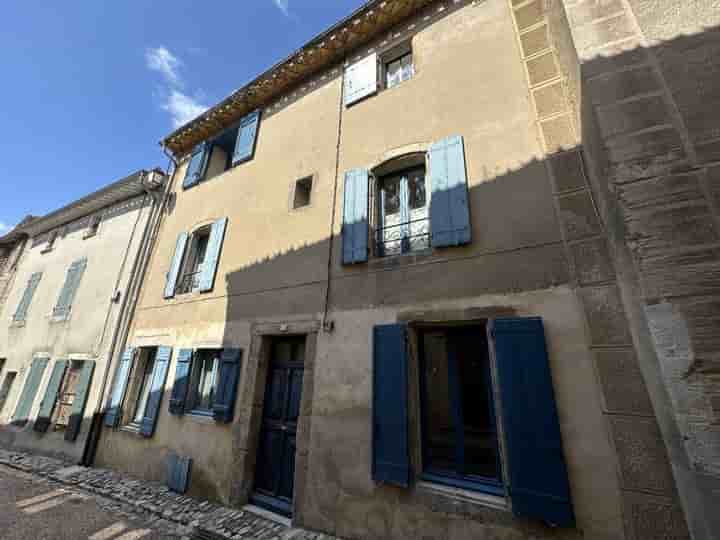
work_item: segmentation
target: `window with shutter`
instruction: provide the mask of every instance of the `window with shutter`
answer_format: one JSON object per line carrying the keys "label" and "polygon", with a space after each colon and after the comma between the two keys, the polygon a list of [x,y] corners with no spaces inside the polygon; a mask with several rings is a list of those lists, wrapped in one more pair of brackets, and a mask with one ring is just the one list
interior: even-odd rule
{"label": "window with shutter", "polygon": [[152,437],[154,433],[159,413],[172,352],[172,348],[162,346],[157,348],[154,359],[152,372],[146,380],[148,391],[144,390],[139,403],[143,413],[141,419],[136,409],[135,420],[140,422],[140,433],[145,437]]}
{"label": "window with shutter", "polygon": [[442,247],[463,245],[471,242],[471,232],[465,159],[463,140],[462,136],[453,136],[437,142],[432,145],[429,152],[429,169],[431,192],[430,217],[431,227],[431,243],[433,247]]}
{"label": "window with shutter", "polygon": [[182,231],[178,237],[173,257],[166,277],[166,281],[164,293],[164,298],[169,299],[175,296],[179,278],[184,260],[185,253],[189,237],[188,233]]}
{"label": "window with shutter", "polygon": [[135,348],[127,348],[120,358],[116,371],[111,394],[110,394],[106,408],[104,423],[107,427],[116,427],[120,424],[122,416],[122,406],[136,354]]}
{"label": "window with shutter", "polygon": [[193,150],[190,157],[183,183],[183,188],[186,189],[198,184],[204,178],[211,150],[211,143],[204,141],[196,146]]}
{"label": "window with shutter", "polygon": [[193,363],[193,349],[181,349],[178,353],[174,383],[169,404],[169,413],[176,415],[180,415],[185,414],[188,392]]}
{"label": "window with shutter", "polygon": [[377,54],[373,53],[359,61],[349,66],[345,69],[344,80],[344,101],[346,107],[376,92],[378,85],[378,63]]}
{"label": "window with shutter", "polygon": [[25,322],[28,311],[36,290],[42,278],[42,272],[38,272],[33,274],[32,274],[29,280],[20,302],[13,317],[13,321],[17,323]]}
{"label": "window with shutter", "polygon": [[352,169],[345,173],[343,215],[342,240],[343,244],[342,259],[343,264],[351,264],[368,261],[368,237],[369,233],[368,212],[369,202],[368,198],[369,174],[366,169]]}
{"label": "window with shutter", "polygon": [[49,358],[35,358],[33,361],[25,381],[23,389],[12,419],[12,423],[16,425],[25,425],[28,421],[31,410],[41,383],[46,366],[49,362]]}
{"label": "window with shutter", "polygon": [[73,361],[73,376],[72,380],[67,381],[61,397],[63,406],[57,420],[57,425],[65,426],[65,440],[71,442],[76,440],[80,431],[86,404],[91,385],[95,362],[90,360],[86,361]]}
{"label": "window with shutter", "polygon": [[0,387],[0,415],[4,412],[4,408],[13,386],[15,380],[18,372],[10,371],[6,372],[1,386]]}
{"label": "window with shutter", "polygon": [[238,383],[240,375],[242,357],[242,353],[241,349],[227,348],[222,351],[217,372],[216,387],[212,407],[213,415],[216,421],[224,423],[230,423],[233,417]]}
{"label": "window with shutter", "polygon": [[83,275],[87,265],[87,259],[80,259],[71,265],[67,273],[66,279],[57,302],[53,310],[53,318],[56,320],[64,320],[68,318],[70,314],[72,306]]}
{"label": "window with shutter", "polygon": [[52,416],[57,407],[57,400],[61,385],[66,373],[68,362],[65,360],[59,360],[55,362],[46,390],[44,397],[40,404],[38,415],[34,425],[34,430],[45,433],[50,425]]}
{"label": "window with shutter", "polygon": [[239,124],[237,137],[232,162],[233,166],[250,160],[253,158],[257,141],[257,137],[261,114],[260,110],[256,110],[241,119]]}

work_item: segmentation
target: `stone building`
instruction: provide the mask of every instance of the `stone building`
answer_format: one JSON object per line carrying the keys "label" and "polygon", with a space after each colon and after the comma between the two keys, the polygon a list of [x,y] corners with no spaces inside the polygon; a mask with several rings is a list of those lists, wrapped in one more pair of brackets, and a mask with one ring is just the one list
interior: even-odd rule
{"label": "stone building", "polygon": [[718,14],[707,2],[618,0],[373,0],[162,141],[178,162],[169,187],[171,203],[160,225],[127,339],[117,354],[96,463],[168,483],[173,489],[235,505],[254,504],[289,517],[298,525],[348,538],[718,538],[718,487],[717,356],[718,196],[718,122],[708,111],[720,100],[716,54]]}
{"label": "stone building", "polygon": [[22,222],[11,234],[25,239],[18,243],[11,264],[15,265],[15,277],[7,292],[0,316],[0,356],[3,360],[0,375],[0,446],[62,456],[80,462],[94,430],[96,441],[99,424],[93,420],[101,410],[100,397],[103,393],[113,351],[127,328],[127,315],[133,290],[139,283],[138,275],[153,227],[157,222],[166,176],[160,171],[140,171],[47,215]]}

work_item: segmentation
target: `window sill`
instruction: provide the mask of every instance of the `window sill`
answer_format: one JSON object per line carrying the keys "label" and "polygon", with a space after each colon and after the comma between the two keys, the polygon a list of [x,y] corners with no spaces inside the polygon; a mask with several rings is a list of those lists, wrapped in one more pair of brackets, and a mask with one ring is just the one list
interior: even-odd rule
{"label": "window sill", "polygon": [[44,254],[46,254],[50,252],[54,251],[54,248],[45,248],[39,253]]}
{"label": "window sill", "polygon": [[416,484],[416,490],[425,493],[445,497],[461,503],[471,504],[502,511],[510,511],[509,501],[506,497],[450,486],[426,480],[422,480]]}
{"label": "window sill", "polygon": [[94,233],[90,233],[86,234],[83,236],[83,240],[86,240],[94,237],[98,235],[97,234],[96,232]]}
{"label": "window sill", "polygon": [[70,318],[70,314],[66,314],[68,315],[59,315],[61,316],[51,315],[50,318],[50,323],[53,324],[62,323],[67,322]]}
{"label": "window sill", "polygon": [[193,421],[206,424],[216,424],[214,417],[212,412],[197,410],[188,411],[185,416]]}
{"label": "window sill", "polygon": [[430,259],[433,255],[434,251],[433,248],[428,248],[422,250],[394,255],[382,256],[373,256],[368,259],[368,267],[373,268],[385,268],[398,266],[404,264],[411,264],[424,261]]}
{"label": "window sill", "polygon": [[140,436],[140,426],[139,424],[131,423],[132,424],[127,424],[119,427],[119,431],[120,431]]}
{"label": "window sill", "polygon": [[24,320],[17,321],[13,320],[12,322],[11,320],[10,328],[22,328],[26,326],[26,321]]}

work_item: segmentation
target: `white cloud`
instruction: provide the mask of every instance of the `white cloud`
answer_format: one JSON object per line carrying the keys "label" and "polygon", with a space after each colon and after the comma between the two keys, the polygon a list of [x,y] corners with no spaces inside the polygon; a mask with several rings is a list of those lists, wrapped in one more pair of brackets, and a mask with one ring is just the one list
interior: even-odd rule
{"label": "white cloud", "polygon": [[145,55],[146,63],[148,69],[159,72],[166,80],[168,84],[178,87],[182,86],[183,82],[179,72],[182,62],[165,47],[161,46],[156,48],[148,48]]}
{"label": "white cloud", "polygon": [[277,8],[281,10],[285,16],[289,16],[289,0],[273,0],[273,1]]}
{"label": "white cloud", "polygon": [[190,95],[183,90],[185,83],[180,73],[180,69],[183,64],[182,60],[176,56],[167,48],[163,46],[148,48],[145,56],[147,68],[161,74],[164,80],[155,94],[161,101],[161,109],[170,114],[174,128],[180,127],[204,112],[209,107],[201,102],[202,92],[194,92],[194,95]]}
{"label": "white cloud", "polygon": [[1,221],[0,222],[0,235],[3,235],[10,231],[13,227]]}
{"label": "white cloud", "polygon": [[177,128],[183,125],[203,113],[208,107],[202,104],[196,99],[176,89],[171,89],[162,107],[166,111],[170,112],[174,127]]}

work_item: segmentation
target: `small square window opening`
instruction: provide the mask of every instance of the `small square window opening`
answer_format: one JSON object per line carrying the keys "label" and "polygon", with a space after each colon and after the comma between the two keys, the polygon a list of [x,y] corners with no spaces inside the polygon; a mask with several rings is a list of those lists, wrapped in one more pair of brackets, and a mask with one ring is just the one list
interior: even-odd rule
{"label": "small square window opening", "polygon": [[313,179],[311,176],[298,180],[295,184],[293,203],[293,209],[298,209],[304,207],[309,206],[311,202]]}

